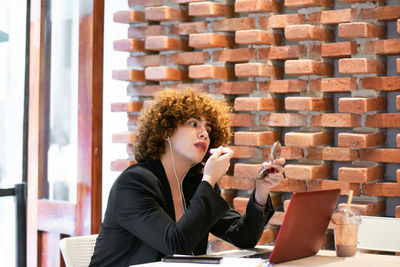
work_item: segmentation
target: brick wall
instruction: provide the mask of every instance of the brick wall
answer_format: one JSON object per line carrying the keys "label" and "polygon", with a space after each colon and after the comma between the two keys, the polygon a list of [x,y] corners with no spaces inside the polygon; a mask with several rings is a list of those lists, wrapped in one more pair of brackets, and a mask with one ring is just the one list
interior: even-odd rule
{"label": "brick wall", "polygon": [[[362,0],[288,0],[284,1],[262,0],[225,0],[209,2],[184,0],[167,1],[157,0],[127,0],[127,9],[114,13],[114,22],[130,24],[127,34],[114,42],[114,50],[127,52],[127,69],[113,71],[113,79],[127,81],[127,103],[113,103],[111,110],[129,118],[127,132],[114,134],[113,143],[127,143],[127,159],[116,159],[110,167],[117,173],[135,162],[131,150],[136,121],[142,107],[151,100],[155,92],[164,88],[182,88],[191,87],[226,99],[232,103],[231,124],[235,132],[232,148],[236,153],[230,171],[220,182],[225,197],[242,213],[247,202],[247,194],[254,186],[254,178],[262,161],[268,159],[268,153],[273,142],[279,139],[283,144],[283,157],[288,161],[285,170],[287,179],[273,189],[273,202],[278,210],[264,234],[261,243],[273,241],[284,214],[284,207],[292,192],[336,188],[341,188],[340,202],[345,202],[350,188],[354,191],[353,207],[363,215],[400,216],[400,1],[392,0],[371,2]],[[211,249],[215,250],[230,247],[214,239]],[[328,232],[327,244],[331,239]]]}

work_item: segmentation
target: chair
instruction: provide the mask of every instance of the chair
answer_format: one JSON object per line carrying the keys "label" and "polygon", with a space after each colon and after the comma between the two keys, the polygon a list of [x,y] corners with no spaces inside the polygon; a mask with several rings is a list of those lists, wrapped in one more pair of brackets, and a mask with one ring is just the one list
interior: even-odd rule
{"label": "chair", "polygon": [[358,239],[358,243],[357,247],[360,249],[380,251],[393,252],[400,252],[400,218],[381,217],[371,216],[361,216],[361,223],[359,226]]}
{"label": "chair", "polygon": [[67,267],[87,267],[89,264],[94,251],[95,244],[96,242],[97,234],[92,235],[72,237],[67,237],[60,240],[60,247],[66,266]]}

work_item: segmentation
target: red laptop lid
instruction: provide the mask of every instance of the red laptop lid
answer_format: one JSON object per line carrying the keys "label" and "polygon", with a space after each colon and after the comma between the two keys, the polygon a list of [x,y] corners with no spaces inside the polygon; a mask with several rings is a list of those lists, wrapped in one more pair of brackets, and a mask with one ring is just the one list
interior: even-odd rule
{"label": "red laptop lid", "polygon": [[336,206],[340,193],[338,188],[333,190],[326,190],[306,192],[299,192],[293,193],[282,224],[275,243],[274,248],[269,258],[269,262],[273,263],[277,263],[296,259],[314,255],[318,252],[323,243],[324,237],[330,221],[333,212]]}

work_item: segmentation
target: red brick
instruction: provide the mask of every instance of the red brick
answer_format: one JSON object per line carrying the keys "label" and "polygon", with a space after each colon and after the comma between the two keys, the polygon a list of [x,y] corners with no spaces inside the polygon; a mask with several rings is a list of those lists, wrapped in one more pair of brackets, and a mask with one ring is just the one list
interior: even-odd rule
{"label": "red brick", "polygon": [[311,126],[320,127],[340,127],[347,128],[360,127],[361,125],[361,115],[355,114],[337,114],[331,113],[333,114],[323,114],[317,115],[312,117]]}
{"label": "red brick", "polygon": [[356,196],[360,196],[360,188],[359,184],[353,183],[346,183],[334,180],[327,180],[323,179],[325,180],[316,180],[310,181],[309,186],[309,191],[327,190],[334,189],[339,189],[341,190],[340,194],[343,195],[348,195],[350,190],[353,190],[353,195]]}
{"label": "red brick", "polygon": [[[396,206],[395,211],[395,216],[396,218],[400,218],[400,206]],[[397,256],[399,255],[397,254],[396,254]]]}
{"label": "red brick", "polygon": [[398,149],[399,147],[400,149],[400,134],[397,134],[396,139]]}
{"label": "red brick", "polygon": [[224,175],[218,182],[219,187],[223,189],[230,189],[247,190],[251,190],[255,188],[255,179],[253,178],[239,178],[235,176],[228,176]]}
{"label": "red brick", "polygon": [[363,195],[370,196],[376,196],[395,197],[399,197],[400,195],[400,184],[398,183],[393,183],[387,182],[385,183],[364,184],[362,187],[363,189]]}
{"label": "red brick", "polygon": [[321,56],[326,57],[334,58],[338,58],[349,57],[357,53],[357,44],[354,42],[340,42],[338,43],[323,43],[321,49]]}
{"label": "red brick", "polygon": [[257,245],[261,245],[270,243],[276,240],[277,235],[279,231],[278,229],[265,229],[262,234],[258,242],[257,241]]}
{"label": "red brick", "polygon": [[339,37],[344,38],[379,38],[384,38],[386,34],[386,28],[383,26],[378,25],[364,22],[350,22],[352,23],[347,23],[339,24],[338,29],[338,33]]}
{"label": "red brick", "polygon": [[223,35],[212,33],[201,33],[199,34],[190,34],[189,37],[189,45],[190,47],[199,48],[207,48],[226,47],[230,47],[234,43],[233,38],[233,37],[225,35]]}
{"label": "red brick", "polygon": [[277,132],[270,131],[256,132],[250,132],[238,131],[234,133],[234,141],[235,145],[254,146],[258,147],[259,146],[270,145],[274,143],[278,138],[279,137]]}
{"label": "red brick", "polygon": [[303,14],[273,14],[273,15],[265,17],[261,17],[259,20],[259,24],[261,28],[282,28],[282,29],[289,25],[304,24],[305,22],[305,18]]}
{"label": "red brick", "polygon": [[[153,96],[159,91],[163,89],[164,88],[159,85],[143,85],[129,84],[127,88],[127,94],[130,96]],[[137,124],[136,123],[132,121],[133,125]]]}
{"label": "red brick", "polygon": [[122,40],[117,40],[113,42],[113,49],[119,51],[137,52],[141,51],[139,52],[145,51],[144,48],[144,42],[140,40],[132,39],[120,39]]}
{"label": "red brick", "polygon": [[198,22],[190,22],[180,23],[178,26],[178,31],[179,35],[186,35],[198,33],[203,33],[207,31],[207,28],[208,22],[204,21],[200,21]]}
{"label": "red brick", "polygon": [[244,17],[242,18],[232,18],[224,19],[219,21],[215,21],[211,22],[211,28],[213,32],[225,31],[229,31],[246,30],[255,28],[255,25],[254,18],[250,17]]}
{"label": "red brick", "polygon": [[334,37],[334,36],[331,30],[321,27],[313,25],[305,24],[303,25],[290,25],[286,26],[284,31],[285,35],[285,38],[288,40],[297,41],[312,40],[329,41],[333,41]]}
{"label": "red brick", "polygon": [[250,127],[255,125],[254,119],[255,121],[254,115],[250,114],[229,114],[229,118],[231,127]]}
{"label": "red brick", "polygon": [[288,46],[273,46],[266,48],[259,48],[258,51],[257,58],[258,60],[269,59],[275,59],[279,60],[288,59],[297,59],[301,56],[305,54],[305,49],[303,45],[292,45]]}
{"label": "red brick", "polygon": [[145,49],[148,50],[160,51],[173,50],[187,50],[188,48],[187,40],[185,40],[178,38],[174,38],[166,36],[150,36],[146,38],[145,43]]}
{"label": "red brick", "polygon": [[[169,83],[168,88],[179,91],[184,90],[188,88],[192,88],[194,90],[198,92],[208,92],[208,84],[206,83],[176,83],[174,84],[170,84]],[[164,87],[163,88],[164,90]]]}
{"label": "red brick", "polygon": [[144,75],[144,71],[134,70],[129,69],[125,70],[113,70],[112,73],[112,78],[116,80],[130,81],[135,82],[140,82],[145,81]]}
{"label": "red brick", "polygon": [[363,78],[361,79],[363,88],[368,89],[370,89],[382,91],[391,91],[400,90],[400,77],[396,76],[392,76],[394,77],[371,77]]}
{"label": "red brick", "polygon": [[244,63],[240,64],[236,64],[235,67],[235,75],[239,77],[249,77],[253,76],[264,77],[266,76],[274,78],[281,78],[282,76],[282,69],[278,66],[268,64],[260,63]]}
{"label": "red brick", "polygon": [[235,42],[238,44],[248,44],[246,45],[255,44],[269,44],[280,45],[280,44],[282,40],[281,35],[270,32],[265,31],[256,29],[251,29],[253,30],[242,30],[236,31],[235,36]]}
{"label": "red brick", "polygon": [[315,148],[311,147],[307,149],[308,154],[307,159],[312,160],[319,160],[340,161],[353,161],[358,159],[358,155],[357,151],[352,149],[346,148],[335,147],[331,147]]}
{"label": "red brick", "polygon": [[382,62],[379,61],[366,58],[347,58],[349,59],[343,58],[345,59],[340,59],[338,64],[339,66],[339,72],[342,73],[369,74],[367,73],[374,74],[385,74],[386,72],[386,64]]}
{"label": "red brick", "polygon": [[310,90],[316,91],[327,92],[349,92],[352,90],[357,90],[356,78],[348,77],[344,77],[346,78],[325,78],[318,80],[311,80],[310,86]]}
{"label": "red brick", "polygon": [[298,80],[292,79],[290,80],[273,80],[265,82],[260,82],[259,85],[259,90],[262,91],[266,91],[272,93],[292,93],[305,92],[307,89],[307,81],[303,80]]}
{"label": "red brick", "polygon": [[396,163],[400,163],[400,149],[380,148],[382,149],[364,149],[360,150],[360,160],[363,161],[374,161],[379,162]]}
{"label": "red brick", "polygon": [[145,70],[145,76],[146,80],[161,81],[165,81],[170,80],[179,81],[186,80],[188,79],[187,75],[187,71],[181,69],[173,68],[165,66],[161,66],[157,67],[147,67]]}
{"label": "red brick", "polygon": [[145,17],[144,12],[135,10],[122,10],[114,13],[113,17],[113,21],[117,23],[127,23],[131,24],[136,23],[140,23],[145,22]]}
{"label": "red brick", "polygon": [[249,197],[245,196],[237,196],[233,201],[233,208],[238,211],[241,215],[244,215],[246,211],[246,209],[249,199]]}
{"label": "red brick", "polygon": [[231,16],[233,13],[233,7],[234,6],[217,3],[211,2],[201,2],[197,3],[189,3],[189,16],[211,17],[222,16]]}
{"label": "red brick", "polygon": [[237,97],[234,102],[234,109],[237,111],[269,111],[282,110],[283,106],[283,102],[282,99],[274,98],[252,97]]}
{"label": "red brick", "polygon": [[[370,0],[341,0],[341,2],[352,3],[357,3],[370,2]],[[385,2],[385,0],[378,0],[375,2]]]}
{"label": "red brick", "polygon": [[400,19],[398,19],[397,22],[397,32],[400,33]]}
{"label": "red brick", "polygon": [[360,12],[360,19],[366,19],[366,20],[370,19],[385,20],[383,21],[390,20],[395,20],[399,18],[400,18],[400,5],[395,5],[397,6],[384,6],[368,9],[361,9]]}
{"label": "red brick", "polygon": [[[397,169],[396,172],[396,177],[397,183],[399,183],[400,185],[400,169]],[[398,137],[400,136],[399,134]],[[397,146],[400,147],[399,145]],[[399,142],[397,143],[399,144]]]}
{"label": "red brick", "polygon": [[124,170],[128,167],[136,163],[136,161],[132,160],[116,160],[111,162],[111,166],[110,167],[111,171],[116,171],[120,172]]}
{"label": "red brick", "polygon": [[332,167],[331,165],[309,165],[291,164],[287,164],[284,168],[285,176],[288,178],[301,180],[305,180],[324,179],[331,177]]}
{"label": "red brick", "polygon": [[332,99],[328,98],[308,97],[300,97],[296,96],[298,97],[286,97],[285,100],[285,109],[288,110],[300,110],[319,111],[323,111],[332,110],[333,108],[333,104]]}
{"label": "red brick", "polygon": [[166,35],[167,31],[167,26],[163,25],[150,25],[146,26],[137,26],[129,27],[128,32],[128,37],[131,38],[143,39],[146,37],[151,36],[155,36]]}
{"label": "red brick", "polygon": [[255,49],[251,48],[240,48],[236,49],[226,49],[215,51],[212,52],[212,56],[214,61],[216,62],[220,61],[221,62],[246,62],[254,58],[255,54]]}
{"label": "red brick", "polygon": [[210,57],[208,52],[204,51],[200,51],[198,52],[193,52],[177,53],[169,55],[169,62],[173,64],[188,65],[199,65],[204,63],[208,61]]}
{"label": "red brick", "polygon": [[193,79],[228,79],[232,77],[233,73],[232,69],[225,67],[213,65],[190,65],[189,68],[189,77]]}
{"label": "red brick", "polygon": [[333,142],[333,136],[332,132],[287,132],[285,135],[285,145],[302,146],[318,146],[325,145],[329,144]]}
{"label": "red brick", "polygon": [[[303,192],[307,191],[306,182],[301,180],[295,179],[286,178],[281,180],[280,184],[276,185],[271,188],[271,191],[276,192]],[[268,222],[272,224],[273,224],[274,219]],[[277,213],[276,211],[275,214]]]}
{"label": "red brick", "polygon": [[384,179],[385,169],[383,166],[372,166],[370,167],[340,167],[338,170],[338,180],[342,182],[353,183],[366,183],[378,180]]}
{"label": "red brick", "polygon": [[286,0],[285,2],[285,6],[295,8],[301,8],[319,6],[328,7],[333,6],[334,2],[333,0]]}
{"label": "red brick", "polygon": [[385,137],[384,133],[339,133],[338,136],[338,146],[342,147],[361,148],[366,148],[380,146],[385,144]]}
{"label": "red brick", "polygon": [[380,55],[393,55],[400,54],[400,39],[388,39],[386,40],[381,40],[373,41],[366,43],[365,50],[366,53],[372,53]]}
{"label": "red brick", "polygon": [[154,55],[134,56],[132,56],[128,57],[127,64],[128,68],[140,67],[157,66],[164,65],[166,64],[166,60],[165,55],[162,55],[156,54]]}
{"label": "red brick", "polygon": [[[282,149],[281,153],[281,157],[287,160],[298,160],[302,159],[304,155],[303,153],[303,149],[299,147],[293,146],[283,146]],[[271,146],[267,147],[264,147],[260,148],[262,152],[262,156],[263,160],[270,160],[270,158]]]}
{"label": "red brick", "polygon": [[[371,202],[361,201],[356,200],[351,203],[350,208],[352,210],[356,211],[358,214],[366,216],[378,216],[383,212],[384,212],[386,207],[386,203],[383,199],[382,201],[376,200],[375,202]],[[347,206],[347,203],[342,203],[338,205],[339,208]]]}
{"label": "red brick", "polygon": [[230,146],[230,147],[234,153],[233,158],[240,159],[245,158],[245,159],[257,157],[257,148],[253,147],[245,146]]}
{"label": "red brick", "polygon": [[[356,15],[356,10],[350,8],[348,9],[329,10],[325,10],[321,11],[320,17],[320,21],[318,21],[322,24],[336,24],[349,22],[353,20]],[[312,16],[312,14],[309,15]]]}
{"label": "red brick", "polygon": [[112,103],[111,106],[111,112],[140,112],[143,106],[143,102],[131,101],[132,102],[122,103]]}
{"label": "red brick", "polygon": [[245,94],[249,94],[255,90],[257,89],[257,85],[255,82],[243,81],[241,82],[230,82],[214,83],[210,93],[219,94],[225,94],[229,95],[231,94],[236,95]]}
{"label": "red brick", "polygon": [[399,72],[400,74],[400,58],[397,58],[396,61],[397,68],[397,72]]}
{"label": "red brick", "polygon": [[400,110],[400,95],[397,95],[396,98],[396,109],[399,110]]}
{"label": "red brick", "polygon": [[112,143],[122,143],[133,144],[134,138],[134,132],[126,132],[122,133],[116,133],[112,134]]}
{"label": "red brick", "polygon": [[305,126],[306,124],[306,116],[302,114],[292,113],[272,113],[270,114],[260,115],[260,126],[284,127],[292,127]]}
{"label": "red brick", "polygon": [[183,20],[186,18],[187,14],[185,10],[178,9],[166,6],[159,6],[157,7],[146,7],[145,10],[145,18],[146,20],[155,21],[170,21]]}
{"label": "red brick", "polygon": [[386,97],[364,98],[354,97],[350,97],[348,98],[340,98],[339,101],[339,112],[356,113],[364,113],[368,112],[373,111],[385,110],[387,104]]}
{"label": "red brick", "polygon": [[400,113],[388,113],[382,114],[378,113],[380,114],[368,115],[367,116],[365,124],[366,127],[387,128],[400,128]]}
{"label": "red brick", "polygon": [[135,6],[139,6],[138,5],[147,7],[148,6],[157,6],[161,5],[166,1],[160,0],[128,0],[128,6],[133,9]]}
{"label": "red brick", "polygon": [[273,0],[236,0],[235,2],[234,11],[237,12],[267,12],[280,11],[282,7],[281,8],[281,3]]}
{"label": "red brick", "polygon": [[307,59],[303,59],[305,60],[289,60],[285,61],[285,72],[286,74],[297,75],[332,75],[333,73],[333,68],[332,64],[325,62]]}
{"label": "red brick", "polygon": [[234,167],[234,176],[237,178],[243,179],[250,178],[256,178],[259,170],[261,168],[261,164],[252,164],[240,163],[236,163]]}

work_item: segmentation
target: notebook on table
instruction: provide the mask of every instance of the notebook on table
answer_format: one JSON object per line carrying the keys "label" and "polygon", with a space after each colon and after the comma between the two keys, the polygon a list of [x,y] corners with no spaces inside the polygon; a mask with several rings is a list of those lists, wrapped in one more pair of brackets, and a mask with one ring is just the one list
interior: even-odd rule
{"label": "notebook on table", "polygon": [[214,253],[228,257],[261,257],[268,260],[271,263],[278,263],[315,255],[321,247],[333,212],[336,206],[340,193],[339,189],[327,190],[305,192],[297,192],[293,193],[273,248],[272,250],[267,248],[257,247],[253,249],[245,249],[228,252]]}

